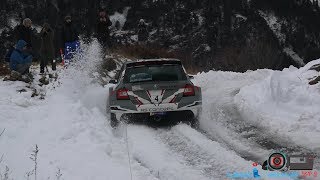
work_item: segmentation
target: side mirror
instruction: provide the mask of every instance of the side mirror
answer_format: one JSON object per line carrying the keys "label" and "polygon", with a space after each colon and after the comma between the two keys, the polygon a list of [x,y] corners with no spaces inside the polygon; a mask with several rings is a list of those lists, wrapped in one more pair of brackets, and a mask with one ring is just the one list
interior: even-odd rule
{"label": "side mirror", "polygon": [[112,79],[108,82],[111,84],[117,84],[117,80],[113,79]]}
{"label": "side mirror", "polygon": [[194,79],[194,76],[192,75],[188,75],[189,77],[189,79]]}

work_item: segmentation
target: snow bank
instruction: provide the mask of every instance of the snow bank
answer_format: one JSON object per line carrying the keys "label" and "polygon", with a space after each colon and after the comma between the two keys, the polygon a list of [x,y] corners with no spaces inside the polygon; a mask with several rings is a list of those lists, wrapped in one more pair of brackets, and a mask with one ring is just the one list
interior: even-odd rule
{"label": "snow bank", "polygon": [[309,63],[305,66],[299,69],[291,67],[282,71],[275,71],[269,75],[269,77],[259,82],[241,88],[240,92],[236,95],[234,100],[243,118],[259,127],[265,128],[267,130],[263,133],[272,137],[280,143],[289,142],[291,146],[298,145],[314,151],[320,152],[320,146],[319,142],[320,136],[320,84],[318,84],[311,86],[307,83],[315,76],[319,76],[319,72],[309,70],[310,67],[315,64],[320,64],[320,59]]}
{"label": "snow bank", "polygon": [[[248,157],[249,153],[251,157],[258,162],[263,162],[270,152],[262,148],[255,142],[246,138],[246,136],[255,133],[246,121],[242,121],[239,114],[236,109],[233,98],[239,91],[243,87],[262,80],[269,76],[272,70],[264,70],[250,71],[244,73],[213,71],[206,73],[201,73],[195,76],[194,83],[202,88],[203,104],[203,111],[202,116],[200,119],[200,128],[204,131],[213,139],[229,147],[238,153]],[[246,128],[246,131],[241,130]]]}
{"label": "snow bank", "polygon": [[[105,113],[106,101],[108,91],[108,87],[104,87],[95,82],[95,77],[91,75],[96,73],[94,70],[102,59],[99,44],[95,41],[91,44],[82,46],[84,54],[75,58],[72,66],[65,70],[58,72],[59,77],[57,81],[46,86],[46,95],[44,101],[37,98],[31,98],[31,92],[26,88],[26,84],[21,82],[6,82],[0,81],[0,129],[6,129],[0,140],[0,158],[3,153],[3,160],[0,164],[0,172],[4,172],[5,166],[10,168],[9,177],[15,179],[26,179],[25,174],[33,169],[34,164],[29,158],[36,144],[38,145],[40,150],[38,156],[38,179],[54,179],[58,168],[61,170],[62,175],[61,179],[88,179],[92,180],[97,179],[130,179],[127,155],[123,140],[114,137],[110,126],[108,125]],[[140,173],[139,169],[141,169],[139,165],[133,164],[136,169],[135,173],[136,179],[148,178],[148,174]],[[27,92],[16,92],[22,88],[27,89]]]}

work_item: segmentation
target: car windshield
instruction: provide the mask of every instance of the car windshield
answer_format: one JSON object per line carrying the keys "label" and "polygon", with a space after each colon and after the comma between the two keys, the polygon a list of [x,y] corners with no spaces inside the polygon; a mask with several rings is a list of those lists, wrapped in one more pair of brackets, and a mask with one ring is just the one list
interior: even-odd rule
{"label": "car windshield", "polygon": [[124,82],[127,83],[145,82],[148,81],[175,81],[186,80],[186,76],[181,66],[182,65],[150,65],[148,66],[131,67],[126,70],[126,72],[124,78]]}

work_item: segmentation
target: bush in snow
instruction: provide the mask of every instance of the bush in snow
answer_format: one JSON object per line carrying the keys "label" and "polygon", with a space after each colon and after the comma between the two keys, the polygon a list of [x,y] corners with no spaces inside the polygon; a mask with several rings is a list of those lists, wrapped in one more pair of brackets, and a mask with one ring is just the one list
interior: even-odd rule
{"label": "bush in snow", "polygon": [[33,175],[34,175],[34,179],[37,180],[37,176],[38,162],[38,157],[39,149],[37,145],[36,145],[34,150],[32,152],[30,158],[34,163],[34,167],[33,170],[29,171],[31,172],[26,173],[28,180],[30,176]]}

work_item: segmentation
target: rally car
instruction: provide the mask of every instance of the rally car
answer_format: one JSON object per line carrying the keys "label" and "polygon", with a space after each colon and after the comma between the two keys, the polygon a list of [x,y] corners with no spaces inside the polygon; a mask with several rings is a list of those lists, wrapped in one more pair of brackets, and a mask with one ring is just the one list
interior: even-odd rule
{"label": "rally car", "polygon": [[202,99],[201,88],[195,85],[191,82],[192,76],[187,75],[180,60],[174,59],[147,59],[149,60],[144,60],[125,62],[115,78],[108,82],[116,85],[109,88],[109,96],[107,104],[107,112],[110,117],[111,126],[116,127],[120,121],[133,122],[139,122],[152,121],[156,122],[165,121],[165,122],[186,121],[197,125],[199,116],[201,112]]}

